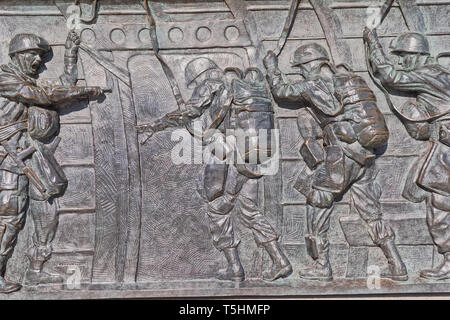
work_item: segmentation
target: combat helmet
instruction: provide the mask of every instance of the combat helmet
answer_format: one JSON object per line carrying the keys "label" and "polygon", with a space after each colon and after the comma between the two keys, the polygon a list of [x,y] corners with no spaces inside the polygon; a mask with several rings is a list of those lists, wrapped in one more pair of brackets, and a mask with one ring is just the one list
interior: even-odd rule
{"label": "combat helmet", "polygon": [[430,52],[429,44],[427,40],[424,35],[419,33],[411,32],[409,33],[405,33],[400,35],[391,42],[390,47],[392,53],[396,54],[404,52],[408,53],[412,53],[429,54]]}
{"label": "combat helmet", "polygon": [[38,50],[42,52],[42,53],[46,53],[50,51],[50,47],[47,41],[41,37],[33,34],[16,34],[10,42],[9,49],[9,55],[11,56],[16,53],[25,51],[30,50]]}
{"label": "combat helmet", "polygon": [[185,69],[185,76],[187,88],[191,85],[193,81],[197,79],[200,75],[209,70],[215,69],[219,69],[219,68],[215,62],[208,58],[202,57],[193,60],[188,63]]}
{"label": "combat helmet", "polygon": [[303,45],[296,49],[292,58],[291,63],[292,66],[296,66],[310,62],[316,60],[329,60],[329,55],[325,48],[324,49],[321,45],[314,43]]}

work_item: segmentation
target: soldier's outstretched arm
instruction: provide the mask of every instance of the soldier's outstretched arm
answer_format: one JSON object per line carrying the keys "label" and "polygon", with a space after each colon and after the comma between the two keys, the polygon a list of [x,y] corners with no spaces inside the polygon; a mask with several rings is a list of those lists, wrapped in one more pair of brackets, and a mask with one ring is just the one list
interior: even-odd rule
{"label": "soldier's outstretched arm", "polygon": [[152,134],[158,132],[166,130],[167,128],[176,127],[180,127],[184,125],[183,118],[183,112],[172,112],[174,113],[169,113],[151,123],[143,124],[137,126],[138,132],[141,133],[147,132]]}
{"label": "soldier's outstretched arm", "polygon": [[43,86],[33,85],[15,76],[2,76],[0,79],[0,95],[10,100],[30,105],[35,105],[45,107],[50,107],[57,110],[60,104],[67,102],[89,98],[95,98],[103,95],[104,93],[100,87],[64,86]]}
{"label": "soldier's outstretched arm", "polygon": [[387,57],[380,42],[379,41],[376,29],[371,30],[366,27],[363,33],[363,37],[368,47],[368,57],[370,64],[370,66],[374,74],[381,82],[385,87],[396,90],[405,91],[416,91],[423,86],[423,83],[414,72],[410,72],[396,69],[394,65]]}
{"label": "soldier's outstretched arm", "polygon": [[[286,77],[281,71],[278,66],[278,58],[273,51],[269,51],[264,59],[264,64],[266,68],[267,72],[267,79],[271,88],[274,98],[278,100],[290,101],[294,102],[299,101],[305,101],[302,94],[304,91],[304,83],[301,81],[293,82],[289,82]],[[297,106],[301,107],[301,103]]]}
{"label": "soldier's outstretched arm", "polygon": [[178,111],[169,113],[153,122],[137,126],[138,133],[146,133],[150,136],[157,132],[163,131],[171,127],[182,127],[184,126],[193,119],[200,117],[209,106],[212,100],[212,95],[211,88],[205,84],[203,84],[195,88],[194,92],[188,102],[186,103],[184,111]]}

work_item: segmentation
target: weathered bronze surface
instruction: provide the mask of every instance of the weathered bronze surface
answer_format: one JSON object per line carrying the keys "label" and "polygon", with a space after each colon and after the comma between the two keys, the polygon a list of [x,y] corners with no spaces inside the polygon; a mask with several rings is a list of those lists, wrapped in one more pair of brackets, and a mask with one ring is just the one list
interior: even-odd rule
{"label": "weathered bronze surface", "polygon": [[256,296],[390,295],[450,293],[450,53],[450,1],[412,0],[345,1],[341,0],[226,0],[222,1],[156,0],[39,0],[23,1],[5,0],[0,2],[0,195],[0,299]]}

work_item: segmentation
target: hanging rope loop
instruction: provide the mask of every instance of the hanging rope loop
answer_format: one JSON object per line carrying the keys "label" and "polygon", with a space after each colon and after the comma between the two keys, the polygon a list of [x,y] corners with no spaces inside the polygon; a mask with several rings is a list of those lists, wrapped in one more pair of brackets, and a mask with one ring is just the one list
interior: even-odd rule
{"label": "hanging rope loop", "polygon": [[[92,23],[95,19],[97,15],[98,1],[99,0],[93,0],[91,8],[91,12],[88,18],[84,18],[80,17],[80,21],[84,22],[85,23]],[[74,4],[80,7],[80,15],[82,15],[80,0],[74,0]]]}

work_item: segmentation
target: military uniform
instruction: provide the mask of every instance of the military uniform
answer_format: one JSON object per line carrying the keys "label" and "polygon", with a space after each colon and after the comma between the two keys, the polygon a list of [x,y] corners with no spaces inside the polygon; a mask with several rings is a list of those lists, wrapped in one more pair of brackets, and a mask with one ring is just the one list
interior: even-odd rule
{"label": "military uniform", "polygon": [[397,280],[407,280],[406,270],[394,245],[394,233],[388,223],[382,219],[382,214],[379,200],[381,193],[379,185],[375,183],[376,173],[373,166],[376,157],[375,149],[386,145],[389,133],[383,116],[378,109],[375,96],[364,80],[357,74],[337,72],[334,67],[328,63],[328,55],[324,49],[315,43],[298,48],[294,55],[294,61],[298,60],[303,64],[318,60],[323,61],[322,68],[328,67],[332,72],[330,78],[319,74],[308,76],[303,81],[289,82],[278,68],[276,61],[267,63],[269,82],[274,96],[279,103],[297,103],[299,107],[307,107],[321,129],[321,133],[304,137],[305,141],[300,150],[301,154],[307,165],[298,177],[295,188],[307,198],[307,220],[308,234],[305,238],[309,255],[316,260],[315,267],[321,271],[316,274],[313,268],[299,275],[309,279],[329,281],[333,278],[328,256],[329,244],[327,237],[330,218],[335,203],[346,191],[350,189],[351,208],[356,211],[366,224],[374,243],[382,248],[389,261],[391,267],[395,270],[390,277]]}
{"label": "military uniform", "polygon": [[[408,132],[414,139],[428,141],[428,149],[420,160],[416,162],[409,172],[403,193],[404,197],[415,202],[427,201],[427,222],[431,235],[439,253],[443,254],[450,264],[450,129],[450,70],[436,63],[429,56],[425,64],[409,70],[397,70],[387,58],[375,33],[367,37],[369,48],[369,60],[376,76],[386,88],[416,94],[416,99],[409,100],[395,112],[404,124]],[[428,41],[420,34],[412,33],[400,35],[392,44],[394,53],[401,51],[415,53],[421,55],[429,55]],[[428,272],[422,272],[422,276],[439,279],[440,277],[450,278],[450,271],[440,276],[427,276]]]}
{"label": "military uniform", "polygon": [[[229,83],[223,75],[207,77],[204,81],[198,82],[183,114],[177,118],[170,114],[155,122],[151,127],[153,131],[159,131],[171,126],[183,124],[190,133],[201,139],[203,144],[215,147],[211,150],[214,154],[205,166],[199,190],[207,202],[210,227],[214,246],[225,254],[229,268],[218,271],[218,279],[243,281],[244,273],[237,250],[239,242],[236,238],[231,213],[237,202],[240,221],[252,231],[256,243],[266,249],[273,261],[273,269],[264,275],[264,279],[273,280],[291,275],[292,267],[278,244],[278,234],[263,215],[258,204],[258,179],[263,176],[265,165],[270,166],[271,156],[271,145],[263,143],[258,134],[258,130],[265,130],[269,142],[273,121],[273,109],[270,94],[263,81],[263,76],[259,70],[251,68],[244,73],[235,68],[228,68],[239,75]],[[190,62],[186,68],[186,80],[188,88],[201,75],[210,70],[219,70],[214,62],[206,58],[197,58]],[[228,145],[226,137],[229,133],[238,140],[235,146]],[[201,130],[197,130],[193,120],[200,117]],[[253,81],[247,78],[252,72],[258,75]]]}
{"label": "military uniform", "polygon": [[[242,141],[230,156],[239,157],[234,164],[218,163],[217,158],[211,158],[211,162],[206,165],[204,173],[203,186],[208,204],[211,229],[214,245],[220,250],[237,246],[239,242],[235,238],[233,225],[230,214],[235,205],[235,201],[239,201],[239,207],[240,218],[244,225],[252,230],[256,242],[260,247],[265,243],[278,240],[279,236],[262,214],[258,205],[258,178],[262,177],[258,167],[258,154],[261,150],[258,141]],[[226,129],[241,130],[249,135],[250,126],[257,124],[256,129],[266,129],[270,131],[273,127],[273,110],[270,96],[263,83],[251,83],[238,79],[234,79],[229,90],[227,83],[214,80],[207,80],[197,88],[188,104],[190,108],[197,110],[209,106],[206,123],[212,123],[223,108],[230,110],[218,128],[223,134],[227,135]],[[257,134],[260,132],[254,131],[255,135],[247,137],[247,139],[258,139]],[[248,163],[254,152],[254,164]],[[201,99],[197,94],[201,92],[206,94]],[[204,99],[207,95],[209,99]]]}
{"label": "military uniform", "polygon": [[[18,233],[23,225],[30,198],[35,201],[30,209],[34,224],[33,246],[26,252],[30,260],[30,271],[40,274],[43,263],[49,259],[52,251],[50,242],[53,238],[57,222],[56,210],[52,199],[63,194],[67,186],[67,179],[62,169],[54,158],[52,145],[48,143],[54,140],[59,128],[59,118],[56,105],[76,99],[82,99],[94,95],[94,91],[101,93],[101,88],[66,86],[46,86],[38,85],[35,79],[25,74],[17,65],[12,63],[0,66],[0,212],[0,255],[1,279],[3,283],[7,260],[14,248]],[[44,53],[50,49],[46,41],[34,35],[22,34],[16,36],[11,42],[10,55],[27,50],[35,50]],[[6,282],[4,292],[18,290],[20,286]],[[69,74],[61,77],[67,81]]]}

